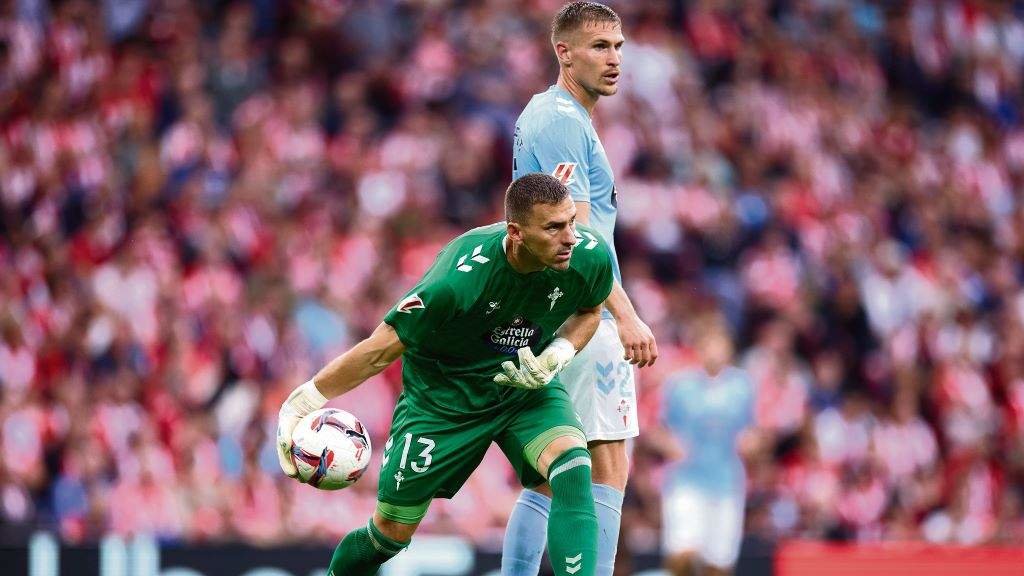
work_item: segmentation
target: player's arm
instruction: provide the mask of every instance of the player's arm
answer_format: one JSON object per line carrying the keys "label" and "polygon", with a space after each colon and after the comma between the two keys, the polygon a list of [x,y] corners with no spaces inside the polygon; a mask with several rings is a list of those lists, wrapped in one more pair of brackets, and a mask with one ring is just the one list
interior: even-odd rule
{"label": "player's arm", "polygon": [[656,425],[645,427],[642,437],[644,444],[667,461],[680,461],[685,459],[688,451],[678,431],[673,431],[672,420],[679,422],[687,422],[692,421],[683,398],[692,393],[685,389],[684,381],[686,372],[671,374],[662,385],[662,395]]}
{"label": "player's arm", "polygon": [[[625,351],[625,359],[641,368],[646,366],[653,365],[658,356],[657,344],[652,331],[639,317],[627,294],[621,285],[615,280],[611,293],[604,304],[615,319],[620,339]],[[576,221],[586,225],[589,224],[590,202],[576,201]]]}
{"label": "player's arm", "polygon": [[538,355],[534,355],[530,347],[523,347],[518,350],[519,366],[511,361],[502,362],[502,372],[493,378],[496,383],[519,388],[530,389],[540,388],[548,384],[575,356],[578,350],[583,348],[591,339],[599,326],[601,315],[601,305],[579,309],[573,315],[566,319],[556,332],[554,340]]}
{"label": "player's arm", "polygon": [[556,332],[556,338],[562,338],[569,342],[575,350],[579,350],[586,346],[596,331],[600,323],[602,306],[579,309],[562,324]]}
{"label": "player's arm", "polygon": [[350,391],[366,380],[376,375],[401,356],[405,349],[394,328],[382,322],[370,336],[330,362],[317,373],[312,380],[318,390],[325,398],[329,399]]}
{"label": "player's arm", "polygon": [[771,434],[758,427],[756,422],[754,385],[751,375],[744,369],[743,376],[745,387],[741,399],[743,408],[740,412],[740,421],[739,425],[741,429],[736,444],[737,453],[746,460],[753,460],[757,455],[763,453]]}
{"label": "player's arm", "polygon": [[664,423],[660,422],[652,426],[645,426],[643,435],[642,436],[644,445],[668,462],[678,462],[686,459],[688,452],[682,441],[674,434],[670,430]]}
{"label": "player's arm", "polygon": [[295,389],[284,402],[279,412],[277,435],[277,446],[280,465],[287,476],[296,477],[297,471],[291,455],[293,431],[298,422],[306,415],[322,407],[331,399],[353,389],[371,377],[376,375],[401,356],[405,349],[394,328],[386,323],[381,323],[370,336],[330,362],[311,379]]}

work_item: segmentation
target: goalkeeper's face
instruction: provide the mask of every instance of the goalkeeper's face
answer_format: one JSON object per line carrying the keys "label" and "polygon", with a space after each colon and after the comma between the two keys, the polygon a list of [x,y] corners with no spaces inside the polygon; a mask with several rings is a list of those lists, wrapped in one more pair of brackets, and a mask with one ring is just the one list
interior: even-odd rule
{"label": "goalkeeper's face", "polygon": [[557,204],[534,204],[526,222],[516,224],[520,241],[526,256],[537,265],[561,271],[569,268],[573,248],[577,242],[575,226],[576,206],[571,197],[567,196],[563,201]]}
{"label": "goalkeeper's face", "polygon": [[622,57],[621,51],[625,40],[619,24],[608,22],[591,22],[585,24],[572,35],[569,54],[571,61],[570,71],[572,75],[581,86],[590,93],[599,96],[609,96],[617,93]]}

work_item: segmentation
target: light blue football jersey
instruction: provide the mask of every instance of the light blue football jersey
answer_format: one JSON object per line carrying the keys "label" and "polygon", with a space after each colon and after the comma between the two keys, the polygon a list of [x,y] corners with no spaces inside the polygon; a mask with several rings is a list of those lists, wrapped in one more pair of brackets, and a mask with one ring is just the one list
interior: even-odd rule
{"label": "light blue football jersey", "polygon": [[[601,234],[612,253],[614,278],[621,284],[621,276],[614,245],[614,230],[616,219],[616,192],[613,173],[604,149],[592,124],[589,113],[566,90],[554,84],[545,92],[534,95],[516,122],[513,150],[513,179],[529,173],[542,172],[559,178],[569,189],[574,200],[590,202],[589,226]],[[590,242],[581,235],[581,242]],[[606,309],[605,317],[611,317]]]}
{"label": "light blue football jersey", "polygon": [[673,483],[690,486],[716,494],[742,493],[745,489],[745,475],[742,462],[738,455],[736,444],[739,434],[753,422],[754,392],[752,380],[748,372],[737,367],[727,367],[712,378],[702,369],[685,370],[672,375],[665,381],[661,421],[685,447],[687,458],[671,467],[667,480]]}

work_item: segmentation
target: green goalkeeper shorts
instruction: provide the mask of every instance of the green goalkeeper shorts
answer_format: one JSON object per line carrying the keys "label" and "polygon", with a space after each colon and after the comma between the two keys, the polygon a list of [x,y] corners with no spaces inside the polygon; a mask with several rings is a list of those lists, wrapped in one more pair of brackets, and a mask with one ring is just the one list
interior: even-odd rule
{"label": "green goalkeeper shorts", "polygon": [[420,408],[403,393],[395,406],[390,434],[384,449],[383,463],[378,486],[378,511],[387,519],[408,524],[416,523],[424,516],[432,498],[452,498],[480,463],[492,442],[496,442],[511,463],[523,487],[535,487],[545,480],[535,469],[541,452],[555,438],[567,435],[575,436],[585,443],[582,426],[563,387],[556,383],[530,393],[525,401],[514,408],[485,416],[461,420],[453,420]]}

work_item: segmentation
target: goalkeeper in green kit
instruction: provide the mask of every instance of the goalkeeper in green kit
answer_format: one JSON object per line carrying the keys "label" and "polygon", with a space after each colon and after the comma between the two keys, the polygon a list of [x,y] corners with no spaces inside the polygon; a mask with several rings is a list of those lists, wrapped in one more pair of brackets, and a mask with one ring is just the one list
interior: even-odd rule
{"label": "goalkeeper in green kit", "polygon": [[555,177],[537,173],[524,175],[512,183],[505,196],[506,222],[470,230],[446,245],[422,279],[390,310],[373,334],[336,359],[291,393],[280,410],[277,442],[281,466],[288,476],[297,476],[291,453],[291,434],[299,419],[378,373],[399,357],[403,357],[403,384],[384,451],[376,511],[366,527],[349,533],[335,549],[328,576],[375,575],[382,564],[408,546],[432,499],[453,497],[480,462],[492,442],[496,442],[513,466],[524,488],[548,482],[553,495],[548,532],[548,547],[555,575],[592,576],[596,567],[597,523],[591,487],[591,462],[584,434],[568,395],[556,376],[593,335],[601,319],[601,306],[612,289],[612,259],[600,235],[589,230],[581,242],[575,224],[576,208],[567,188]]}

